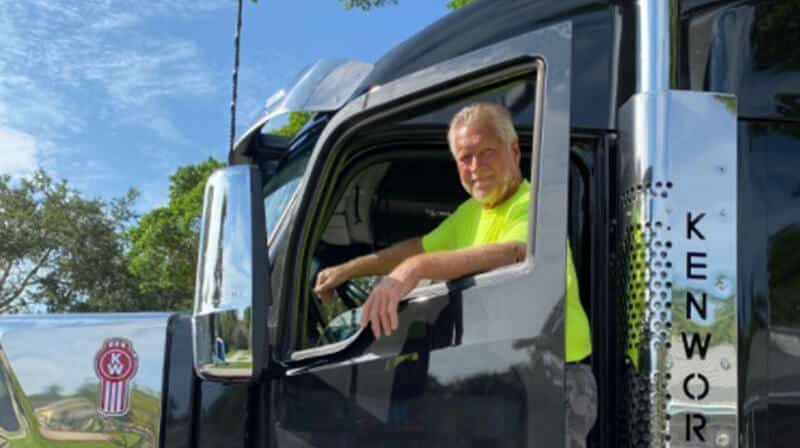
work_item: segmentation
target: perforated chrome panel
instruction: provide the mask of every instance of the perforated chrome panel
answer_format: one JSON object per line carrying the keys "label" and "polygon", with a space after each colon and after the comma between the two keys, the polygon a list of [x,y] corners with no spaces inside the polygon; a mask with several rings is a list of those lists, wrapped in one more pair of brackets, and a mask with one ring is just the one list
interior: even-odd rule
{"label": "perforated chrome panel", "polygon": [[648,447],[737,447],[736,268],[736,173],[737,161],[735,97],[697,92],[662,91],[635,95],[620,111],[620,158],[618,230],[615,254],[616,290],[623,299],[622,327],[626,328],[622,342],[625,348],[624,411],[620,421],[625,445]]}

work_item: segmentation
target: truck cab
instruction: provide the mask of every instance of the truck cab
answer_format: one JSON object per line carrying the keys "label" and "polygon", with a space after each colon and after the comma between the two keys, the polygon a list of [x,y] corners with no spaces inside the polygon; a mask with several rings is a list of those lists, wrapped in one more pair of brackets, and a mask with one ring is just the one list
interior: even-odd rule
{"label": "truck cab", "polygon": [[[598,417],[587,446],[782,447],[797,441],[800,315],[794,300],[800,263],[792,255],[800,219],[796,171],[800,87],[794,50],[774,45],[778,33],[793,35],[794,2],[685,0],[620,2],[479,0],[426,28],[373,65],[349,61],[322,61],[303,71],[291,87],[269,100],[266,114],[239,139],[227,166],[209,179],[202,219],[195,305],[192,315],[63,317],[41,325],[25,319],[7,320],[0,340],[9,422],[0,436],[56,444],[83,437],[99,446],[138,433],[141,446],[196,447],[349,446],[565,446],[565,273],[570,252],[576,268],[582,305],[590,317],[593,351],[586,360],[598,382]],[[422,283],[400,303],[398,332],[378,340],[359,326],[360,309],[378,278],[355,278],[338,288],[334,300],[321,302],[312,291],[319,270],[430,231],[466,199],[447,142],[448,123],[457,110],[480,100],[508,107],[520,139],[522,172],[531,185],[529,239],[525,261],[451,281]],[[31,397],[36,372],[22,342],[50,328],[53,334],[81,334],[85,325],[97,329],[83,344],[93,347],[82,390]],[[115,383],[133,390],[128,409],[87,406],[112,393],[129,398]],[[273,132],[293,112],[311,117],[290,136]],[[72,414],[54,418],[78,396],[94,427]],[[156,414],[144,420],[143,395],[151,396]],[[77,350],[58,340],[50,351]]]}

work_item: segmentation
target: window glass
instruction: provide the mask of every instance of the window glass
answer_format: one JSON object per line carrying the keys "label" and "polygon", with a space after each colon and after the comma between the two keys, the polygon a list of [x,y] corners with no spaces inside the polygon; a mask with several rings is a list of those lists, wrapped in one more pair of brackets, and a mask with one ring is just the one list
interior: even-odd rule
{"label": "window glass", "polygon": [[[303,136],[305,125],[312,116],[301,113],[294,113],[296,118],[290,118],[289,124],[281,127],[276,131],[268,131],[272,134],[292,136],[300,134],[299,138],[294,142],[288,157],[280,163],[275,171],[268,179],[263,190],[267,233],[271,238],[280,220],[287,208],[298,186],[305,169],[314,146],[320,134],[321,129],[313,130]],[[279,132],[287,130],[291,133],[282,134]]]}
{"label": "window glass", "polygon": [[310,151],[307,151],[285,165],[267,184],[265,188],[266,196],[264,200],[266,219],[267,233],[272,236],[272,234],[295,192],[308,161]]}

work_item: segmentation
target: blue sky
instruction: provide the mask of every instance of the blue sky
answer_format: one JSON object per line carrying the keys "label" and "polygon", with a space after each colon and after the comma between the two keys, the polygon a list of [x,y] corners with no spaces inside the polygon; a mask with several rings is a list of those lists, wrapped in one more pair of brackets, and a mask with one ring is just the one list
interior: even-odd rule
{"label": "blue sky", "polygon": [[[94,0],[68,1],[46,0],[0,0],[0,172],[20,176],[40,166],[57,178],[64,178],[86,196],[107,199],[124,194],[131,186],[142,192],[135,208],[141,212],[166,203],[168,177],[178,166],[199,162],[209,157],[226,158],[236,2],[232,0]],[[257,5],[245,0],[237,122],[239,134],[261,115],[265,99],[285,84],[304,66],[324,57],[343,57],[373,62],[389,49],[449,12],[445,0],[401,0],[399,4],[366,12],[344,9],[337,0],[260,0]]]}

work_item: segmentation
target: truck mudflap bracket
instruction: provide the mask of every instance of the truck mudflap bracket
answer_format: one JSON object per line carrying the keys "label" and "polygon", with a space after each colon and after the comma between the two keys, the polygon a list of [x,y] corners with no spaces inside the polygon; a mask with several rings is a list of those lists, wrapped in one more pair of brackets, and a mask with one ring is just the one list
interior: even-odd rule
{"label": "truck mudflap bracket", "polygon": [[625,366],[621,426],[623,446],[660,447],[738,447],[737,268],[737,116],[735,96],[715,93],[665,90],[634,94],[619,111],[620,142],[616,238],[613,259],[615,297],[622,299],[618,320],[623,334],[619,346],[624,350]]}

